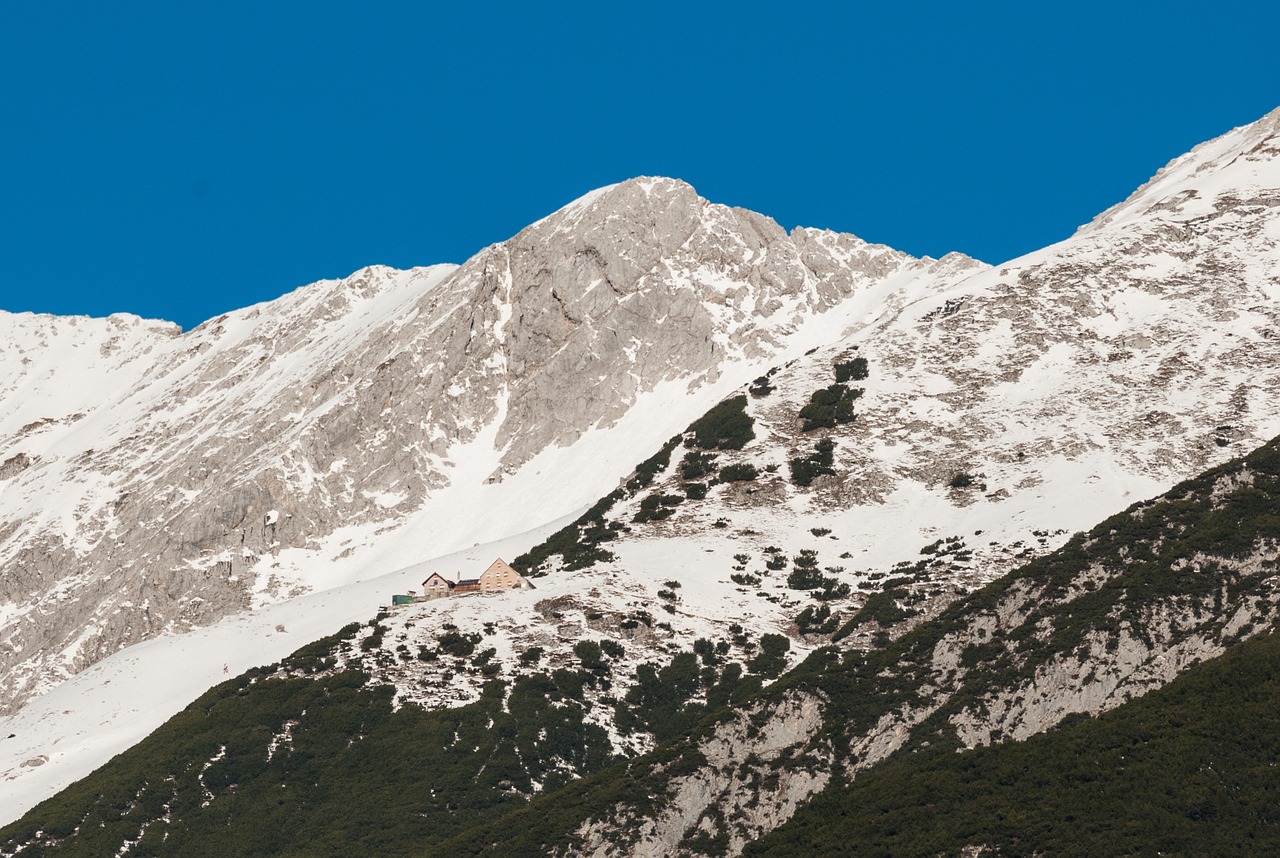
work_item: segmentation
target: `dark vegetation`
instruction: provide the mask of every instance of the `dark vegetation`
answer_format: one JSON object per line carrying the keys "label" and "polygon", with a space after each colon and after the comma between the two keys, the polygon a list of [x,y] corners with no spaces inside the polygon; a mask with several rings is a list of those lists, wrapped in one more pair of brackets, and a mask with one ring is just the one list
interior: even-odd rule
{"label": "dark vegetation", "polygon": [[857,357],[847,361],[836,362],[834,366],[836,383],[864,380],[869,376],[869,368],[867,359],[863,357]]}
{"label": "dark vegetation", "polygon": [[706,414],[691,424],[688,431],[692,434],[692,446],[705,449],[739,450],[754,438],[753,419],[746,413],[747,397],[741,394],[725,400],[715,406]]}
{"label": "dark vegetation", "polygon": [[[657,741],[669,741],[688,734],[707,714],[732,705],[759,691],[761,686],[760,677],[744,677],[741,664],[721,664],[714,648],[707,644],[690,653],[678,653],[667,666],[658,669],[649,664],[641,664],[636,671],[637,681],[615,710],[615,723],[623,734],[641,730],[653,733]],[[766,678],[775,677],[785,666],[785,646],[780,663],[775,659],[757,665],[758,657],[752,664],[752,672]],[[705,694],[705,702],[689,702],[698,693]],[[778,645],[770,640],[771,653],[776,652]]]}
{"label": "dark vegetation", "polygon": [[598,562],[606,562],[614,559],[614,554],[601,545],[613,540],[626,529],[622,523],[608,520],[606,515],[616,503],[635,494],[652,483],[655,477],[669,466],[671,453],[680,443],[680,435],[666,442],[658,452],[638,465],[624,489],[617,489],[602,498],[574,522],[558,531],[546,540],[515,559],[510,565],[525,576],[537,577],[548,573],[547,563],[552,557],[561,556],[565,569],[570,571],[587,568]]}
{"label": "dark vegetation", "polygon": [[721,467],[718,477],[718,482],[725,483],[753,481],[759,477],[759,471],[753,463],[737,463]]}
{"label": "dark vegetation", "polygon": [[[317,673],[333,666],[335,648],[361,631],[356,624],[303,648],[280,665],[254,670],[214,688],[139,744],[0,831],[0,853],[26,843],[23,856],[101,856],[115,854],[126,840],[135,841],[130,856],[360,855],[463,854],[441,844],[526,806],[537,780],[548,794],[557,794],[580,776],[600,772],[602,784],[629,785],[632,769],[612,756],[605,730],[583,721],[591,704],[586,688],[608,689],[614,661],[626,654],[623,645],[613,640],[581,640],[574,646],[575,666],[486,684],[480,700],[462,707],[426,712],[411,704],[392,711],[392,687],[371,683],[361,671]],[[760,693],[762,681],[782,672],[789,643],[781,635],[764,635],[748,669],[725,660],[731,645],[703,640],[664,663],[640,665],[636,684],[613,709],[622,732],[651,731],[662,741],[693,732],[707,717]],[[448,630],[437,637],[441,648],[470,656],[479,637]],[[543,650],[534,646],[520,655],[526,666],[541,661]],[[583,810],[570,800],[557,818]]]}
{"label": "dark vegetation", "polygon": [[802,421],[802,431],[808,432],[818,428],[832,428],[837,425],[851,423],[855,418],[853,404],[864,392],[859,388],[850,388],[838,382],[825,388],[813,392],[808,403],[800,410],[799,415]]}
{"label": "dark vegetation", "polygon": [[[1219,674],[1229,694],[1215,699],[1189,694],[1187,706],[1161,722],[1168,694],[1184,694],[1179,685],[1140,705],[1154,720],[1108,734],[1086,732],[1129,713],[1134,703],[1096,721],[1085,719],[1028,742],[961,754],[949,717],[980,702],[987,691],[1019,687],[1053,654],[1075,650],[1087,634],[1117,630],[1121,621],[1141,630],[1145,611],[1157,600],[1200,598],[1221,605],[1204,616],[1201,629],[1224,623],[1238,605],[1265,593],[1276,564],[1249,575],[1214,564],[1178,565],[1195,556],[1244,557],[1263,540],[1280,541],[1280,455],[1275,441],[1245,460],[1252,479],[1211,501],[1215,480],[1242,467],[1237,461],[1179,486],[1159,501],[1139,504],[1005,578],[951,605],[939,617],[869,651],[821,649],[761,694],[763,703],[794,689],[814,689],[828,701],[826,724],[839,756],[888,712],[929,703],[932,657],[939,641],[995,607],[1015,585],[1043,586],[1021,623],[992,640],[978,641],[961,657],[968,670],[945,703],[911,733],[904,750],[850,785],[837,785],[756,848],[760,854],[956,855],[966,843],[997,843],[1005,854],[1102,854],[1172,852],[1183,854],[1276,854],[1277,745],[1275,686],[1280,670],[1272,635],[1259,641],[1270,653],[1252,668],[1229,663]],[[544,853],[582,822],[622,805],[644,816],[672,779],[701,765],[696,742],[724,711],[652,754],[588,778],[447,845],[463,854],[488,854],[494,843],[507,855]],[[862,610],[875,619],[888,619],[908,601],[932,564],[966,553],[961,539],[952,537],[929,545],[920,560],[885,582],[890,595]],[[1101,566],[1110,575],[1082,594],[1072,588],[1084,570]],[[1136,766],[1133,754],[1158,753],[1161,762]],[[805,624],[818,621],[822,605],[815,605]],[[1242,698],[1229,688],[1239,674]],[[1056,745],[1060,736],[1073,736],[1071,745]]]}
{"label": "dark vegetation", "polygon": [[861,356],[847,361],[837,361],[834,365],[835,383],[813,392],[808,402],[799,412],[802,431],[807,432],[820,428],[831,428],[853,422],[855,418],[854,403],[863,393],[863,389],[849,387],[845,382],[865,379],[868,375],[868,361]]}
{"label": "dark vegetation", "polygon": [[686,499],[685,495],[653,493],[647,496],[641,501],[639,510],[633,519],[636,523],[663,519],[669,517],[673,512],[672,507],[680,504]]}
{"label": "dark vegetation", "polygon": [[814,452],[806,456],[792,458],[789,462],[792,480],[796,485],[807,487],[819,476],[826,475],[834,475],[834,451],[835,443],[829,439],[824,439],[816,443]]}
{"label": "dark vegetation", "polygon": [[[526,576],[537,577],[548,574],[552,558],[559,557],[567,571],[589,568],[599,562],[610,562],[616,556],[603,545],[627,531],[627,525],[606,516],[618,502],[633,497],[652,484],[655,478],[669,467],[671,454],[686,436],[679,435],[668,440],[658,452],[635,467],[634,473],[625,485],[602,498],[579,518],[511,562],[512,567]],[[690,446],[706,449],[739,450],[754,438],[753,419],[746,413],[747,395],[737,395],[718,404],[691,425],[685,434],[691,436],[687,442]],[[669,508],[687,499],[700,500],[707,496],[707,483],[687,483],[683,495],[652,494],[644,499],[634,521],[640,523],[665,519],[674,512]],[[681,476],[687,480],[710,474],[714,468],[715,455],[691,450],[680,462]]]}
{"label": "dark vegetation", "polygon": [[[577,700],[584,678],[572,670],[488,683],[480,700],[464,707],[428,712],[409,705],[392,712],[390,686],[371,685],[356,670],[306,678],[271,678],[271,668],[255,670],[215,687],[139,744],[0,832],[0,849],[10,851],[15,843],[36,841],[22,855],[102,856],[115,854],[123,842],[141,837],[128,854],[141,856],[344,855],[413,855],[449,836],[525,804],[535,779],[552,791],[581,773],[599,770],[612,759],[604,730],[583,722],[584,708]],[[306,670],[315,657],[326,658],[339,635],[303,649],[284,663],[291,671]],[[288,730],[290,742],[275,739]]]}
{"label": "dark vegetation", "polygon": [[777,372],[777,368],[775,367],[753,381],[749,387],[748,391],[752,397],[759,398],[767,396],[776,389],[771,383],[772,376]]}
{"label": "dark vegetation", "polygon": [[687,451],[680,464],[681,477],[686,480],[698,479],[714,473],[717,455],[695,451]]}
{"label": "dark vegetation", "polygon": [[[216,687],[140,744],[0,832],[0,849],[45,835],[23,855],[109,855],[143,831],[130,855],[544,854],[568,844],[577,825],[624,805],[642,816],[660,801],[672,780],[704,763],[696,743],[738,704],[775,700],[790,690],[814,690],[826,701],[826,733],[838,755],[888,712],[927,705],[933,653],[944,636],[961,631],[1023,585],[1036,591],[1015,625],[970,646],[951,696],[909,735],[905,749],[849,784],[839,782],[776,832],[750,848],[756,854],[955,855],[964,844],[995,844],[1003,854],[1280,854],[1280,737],[1280,641],[1268,632],[1193,670],[1167,688],[1095,719],[1079,718],[1025,742],[960,753],[950,718],[994,689],[1017,688],[1055,655],[1077,649],[1088,635],[1141,634],[1153,605],[1186,605],[1202,634],[1220,630],[1239,607],[1270,596],[1276,561],[1253,556],[1259,545],[1280,542],[1280,444],[1273,442],[1245,458],[1183,483],[1158,500],[1138,504],[966,598],[878,650],[820,649],[767,690],[758,684],[785,664],[786,637],[763,635],[745,673],[709,642],[637,671],[640,690],[616,704],[632,729],[658,729],[671,740],[636,760],[610,761],[603,731],[584,722],[587,688],[606,689],[615,659],[603,642],[583,646],[575,666],[487,686],[479,702],[428,714],[408,705],[393,713],[388,688],[370,685],[358,671],[331,673],[335,639],[305,647],[285,662],[289,679],[259,669]],[[961,540],[935,541],[885,586],[898,610],[936,561],[965,553]],[[792,565],[807,576],[817,570],[816,555]],[[266,751],[291,722],[291,744]],[[831,622],[815,604],[805,626]],[[734,644],[747,650],[746,630],[734,627]],[[547,788],[529,803],[534,779]],[[1081,586],[1085,570],[1106,573]]]}
{"label": "dark vegetation", "polygon": [[830,634],[836,631],[839,617],[833,614],[829,606],[825,604],[806,607],[797,617],[797,625],[801,635],[819,634]]}
{"label": "dark vegetation", "polygon": [[[787,579],[787,586],[791,589],[810,592],[813,597],[821,601],[827,601],[848,596],[851,592],[850,585],[840,582],[836,577],[824,575],[817,567],[817,552],[811,549],[802,549],[797,556],[792,558],[793,568]],[[826,571],[837,573],[844,569],[832,567]]]}
{"label": "dark vegetation", "polygon": [[692,483],[687,483],[682,487],[688,500],[700,500],[705,499],[709,491],[709,487],[707,483],[696,482]]}
{"label": "dark vegetation", "polygon": [[579,518],[527,552],[515,558],[510,565],[523,575],[535,577],[547,574],[547,563],[553,556],[560,556],[567,570],[588,568],[598,562],[606,562],[614,559],[614,554],[601,545],[612,540],[625,528],[621,523],[608,521],[605,516],[615,503],[625,497],[624,492],[618,489],[605,496]]}
{"label": "dark vegetation", "polygon": [[[1122,623],[1140,634],[1152,603],[1214,606],[1199,619],[1201,633],[1222,626],[1239,607],[1265,592],[1277,564],[1265,560],[1251,573],[1212,560],[1242,558],[1280,539],[1280,444],[1274,441],[1252,455],[1181,484],[1157,501],[1141,503],[1070,540],[1065,547],[962,600],[881,650],[829,657],[817,686],[833,698],[832,720],[855,735],[892,707],[922,703],[919,688],[938,640],[994,606],[1019,582],[1045,586],[1017,627],[967,649],[960,660],[969,672],[951,699],[916,730],[905,751],[850,784],[824,793],[774,834],[748,849],[748,855],[825,854],[920,855],[957,854],[964,845],[991,845],[998,854],[1273,854],[1280,845],[1280,771],[1272,764],[1280,750],[1275,715],[1280,698],[1280,638],[1269,632],[1186,674],[1167,688],[1095,719],[1076,715],[1048,734],[960,754],[948,719],[963,707],[980,706],[984,691],[1020,687],[1049,657],[1076,649],[1088,634],[1117,634]],[[965,555],[962,539],[951,537],[923,547],[921,560],[890,580],[841,633],[868,619],[895,623],[912,595],[910,585],[944,554]],[[1109,576],[1065,602],[1065,596],[1086,569],[1107,568]],[[1248,474],[1213,500],[1215,482],[1236,473]]]}

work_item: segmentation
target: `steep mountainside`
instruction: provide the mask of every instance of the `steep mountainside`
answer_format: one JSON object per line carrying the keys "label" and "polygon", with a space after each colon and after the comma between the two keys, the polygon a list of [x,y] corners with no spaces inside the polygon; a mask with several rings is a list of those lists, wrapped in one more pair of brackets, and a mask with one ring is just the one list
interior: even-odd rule
{"label": "steep mountainside", "polygon": [[[575,663],[555,667],[530,654],[521,676],[481,652],[472,662],[487,679],[482,697],[464,707],[429,710],[393,704],[395,691],[357,667],[361,654],[376,653],[390,630],[377,621],[307,647],[278,666],[249,673],[214,689],[138,746],[0,833],[1,854],[99,855],[121,849],[147,855],[330,854],[440,854],[734,855],[777,828],[758,848],[786,855],[818,845],[828,852],[856,825],[875,827],[883,802],[905,814],[913,809],[893,792],[863,814],[849,792],[891,760],[880,782],[902,777],[903,766],[926,783],[991,766],[981,754],[971,764],[956,752],[1039,734],[1072,716],[1095,715],[1143,695],[1257,635],[1271,639],[1280,610],[1280,444],[1280,440],[1178,486],[1156,501],[1143,502],[970,596],[881,649],[823,647],[779,681],[763,689],[783,663],[766,634],[743,672],[737,641],[696,646],[660,667],[640,666],[630,691],[609,698],[624,646],[575,646]],[[1274,695],[1274,678],[1265,666],[1237,679],[1238,694],[1218,697],[1229,721],[1259,693]],[[1016,845],[1036,849],[1040,828],[1020,820],[989,832],[959,831],[954,847],[1006,842],[1009,829],[1028,832]],[[406,660],[450,661],[501,639],[455,632],[431,654],[406,655]],[[664,741],[650,754],[614,753],[609,735],[639,732]],[[1162,812],[1177,810],[1183,798],[1175,783],[1145,792]],[[1198,835],[1222,843],[1225,833],[1205,816]],[[1280,786],[1273,771],[1252,773],[1268,790]],[[1220,777],[1238,781],[1244,773],[1228,768]],[[929,579],[927,561],[913,575]],[[879,827],[881,840],[900,832]],[[1072,805],[1089,811],[1087,796]]]}
{"label": "steep mountainside", "polygon": [[[486,705],[488,683],[543,671],[607,740],[591,765],[565,764],[565,776],[583,775],[610,755],[635,756],[668,737],[656,724],[695,724],[674,712],[755,693],[739,677],[762,682],[830,641],[871,654],[943,612],[954,599],[1065,543],[1071,533],[1280,433],[1280,211],[1280,111],[1196,149],[1071,239],[993,269],[957,255],[921,261],[835,233],[781,229],[763,216],[713,205],[674,180],[635,180],[592,193],[456,269],[371,270],[339,283],[321,284],[181,334],[151,322],[75,320],[93,336],[65,333],[72,321],[0,316],[45,337],[11,354],[30,411],[57,353],[121,336],[117,357],[80,356],[112,396],[62,396],[47,422],[28,413],[0,446],[6,603],[4,650],[12,706],[94,659],[109,656],[0,724],[0,804],[18,813],[120,751],[230,672],[275,660],[312,637],[360,620],[434,571],[453,577],[502,553],[536,577],[537,591],[412,605],[347,638],[330,669],[357,671],[402,704],[443,714]],[[788,780],[766,819],[708,829],[738,845],[779,823],[842,769],[828,758],[825,775]],[[803,694],[767,703],[789,713],[758,753],[788,756],[829,711]],[[966,741],[1037,731],[1062,715],[1056,690],[1042,712],[1004,701],[1004,719],[974,716]],[[684,687],[679,653],[715,656],[712,679]],[[655,850],[685,837],[683,809],[649,832]],[[583,833],[607,846],[626,823],[622,811]],[[687,782],[707,808],[735,798],[712,797],[698,778]],[[615,723],[619,701],[650,715]],[[1177,670],[1116,683],[1167,682]],[[666,700],[653,683],[686,689]],[[168,634],[224,617],[193,635]]]}
{"label": "steep mountainside", "polygon": [[[823,843],[841,842],[842,823],[823,816],[846,802],[838,791],[893,756],[923,751],[953,757],[957,751],[1036,735],[1074,715],[1102,713],[1172,681],[1178,674],[1259,633],[1273,633],[1280,610],[1280,451],[1279,439],[1246,457],[1181,484],[1154,502],[1140,503],[977,592],[882,649],[824,648],[767,691],[693,730],[688,737],[569,787],[567,796],[540,797],[530,807],[442,846],[442,854],[587,854],[598,855],[734,854],[788,820],[809,798],[833,790],[780,841],[796,848],[812,843],[810,827],[834,829]],[[929,579],[927,562],[912,577]],[[866,619],[858,615],[843,632]]]}
{"label": "steep mountainside", "polygon": [[1275,854],[1280,848],[1277,813],[1280,802],[1280,780],[1274,762],[1280,751],[1274,716],[1280,704],[1280,638],[1273,631],[1232,647],[1226,654],[1189,670],[1168,686],[1096,719],[1081,719],[1023,742],[999,744],[960,754],[942,746],[900,756],[861,777],[849,788],[829,791],[799,813],[794,820],[746,850],[751,855],[839,854],[851,852],[885,855],[1024,855],[1094,856],[1108,854],[1196,854],[1224,856]]}

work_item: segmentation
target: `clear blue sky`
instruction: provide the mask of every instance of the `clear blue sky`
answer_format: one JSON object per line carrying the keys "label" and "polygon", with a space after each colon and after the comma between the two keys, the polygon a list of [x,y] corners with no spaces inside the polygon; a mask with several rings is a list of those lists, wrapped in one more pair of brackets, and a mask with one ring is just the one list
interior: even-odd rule
{"label": "clear blue sky", "polygon": [[1280,4],[1273,2],[954,2],[708,3],[134,2],[119,4],[76,2],[8,4],[0,20],[0,309],[100,315],[122,310],[192,326],[207,318],[373,262],[401,267],[464,259],[592,188],[645,173],[683,178],[712,200],[763,211],[783,224],[836,228],[919,255],[960,250],[995,264],[1059,239],[1133,189],[1174,155],[1280,106]]}

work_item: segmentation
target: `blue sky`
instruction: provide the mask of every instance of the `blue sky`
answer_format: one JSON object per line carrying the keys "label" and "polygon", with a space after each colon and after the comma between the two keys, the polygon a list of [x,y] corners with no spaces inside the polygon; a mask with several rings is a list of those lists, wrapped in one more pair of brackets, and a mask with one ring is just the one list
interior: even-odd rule
{"label": "blue sky", "polygon": [[193,326],[206,318],[377,262],[400,267],[462,260],[592,188],[640,174],[685,178],[709,199],[765,212],[787,228],[804,225],[847,231],[919,255],[960,250],[994,264],[1065,237],[1186,149],[1280,106],[1280,77],[1273,40],[1280,27],[1280,4],[1256,2],[910,3],[602,3],[500,4],[227,2],[197,5],[166,2],[9,4],[0,21],[0,310],[102,315],[121,310]]}

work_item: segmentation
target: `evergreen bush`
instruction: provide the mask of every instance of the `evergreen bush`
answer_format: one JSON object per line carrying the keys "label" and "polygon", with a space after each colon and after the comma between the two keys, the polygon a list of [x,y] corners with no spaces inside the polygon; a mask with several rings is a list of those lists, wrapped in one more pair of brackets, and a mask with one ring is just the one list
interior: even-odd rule
{"label": "evergreen bush", "polygon": [[815,452],[809,456],[792,458],[789,463],[793,482],[798,486],[807,487],[820,475],[835,475],[833,467],[835,443],[829,439],[824,439],[815,444]]}
{"label": "evergreen bush", "polygon": [[808,432],[818,428],[833,428],[837,425],[851,423],[854,419],[853,403],[863,394],[862,388],[850,388],[838,382],[811,394],[809,403],[800,410],[799,415],[802,421],[802,431]]}
{"label": "evergreen bush", "polygon": [[740,450],[754,438],[752,418],[746,413],[747,397],[741,394],[725,400],[714,407],[703,416],[690,425],[689,430],[693,435],[693,445],[699,448],[706,449]]}
{"label": "evergreen bush", "polygon": [[849,361],[835,363],[835,376],[838,383],[861,380],[868,378],[868,360],[863,357],[857,357]]}
{"label": "evergreen bush", "polygon": [[721,467],[717,480],[722,483],[753,481],[757,479],[759,472],[755,465],[748,463],[737,463]]}

